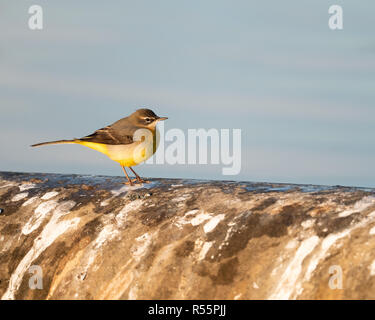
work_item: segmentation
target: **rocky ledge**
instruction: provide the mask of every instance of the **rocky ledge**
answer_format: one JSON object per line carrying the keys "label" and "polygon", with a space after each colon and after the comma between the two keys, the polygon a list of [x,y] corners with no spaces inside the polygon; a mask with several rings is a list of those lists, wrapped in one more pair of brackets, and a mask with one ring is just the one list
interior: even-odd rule
{"label": "rocky ledge", "polygon": [[0,177],[0,298],[5,299],[357,299],[375,299],[375,189],[302,185],[169,179],[150,179],[151,183],[134,187],[124,186],[122,178],[113,177],[1,172]]}

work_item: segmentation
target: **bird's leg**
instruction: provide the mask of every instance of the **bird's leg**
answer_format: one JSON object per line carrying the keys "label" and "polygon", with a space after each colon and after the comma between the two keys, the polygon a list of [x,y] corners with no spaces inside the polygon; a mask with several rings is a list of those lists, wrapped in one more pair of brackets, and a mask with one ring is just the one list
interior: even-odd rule
{"label": "bird's leg", "polygon": [[129,165],[129,169],[135,174],[137,180],[141,183],[149,183],[149,181],[146,181],[141,178]]}
{"label": "bird's leg", "polygon": [[122,166],[121,166],[123,170],[128,181],[124,183],[127,184],[129,184],[131,186],[135,185],[133,183],[133,181],[137,180],[135,179],[132,181],[129,177],[124,167]]}

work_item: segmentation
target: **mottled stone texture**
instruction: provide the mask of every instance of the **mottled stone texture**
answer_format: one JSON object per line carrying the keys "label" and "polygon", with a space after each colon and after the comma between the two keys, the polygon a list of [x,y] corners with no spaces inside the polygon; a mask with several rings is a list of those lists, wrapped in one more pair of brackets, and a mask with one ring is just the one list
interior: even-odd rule
{"label": "mottled stone texture", "polygon": [[[0,176],[0,285],[0,296],[4,299],[356,299],[375,299],[375,191],[370,189],[240,182],[152,179],[150,184],[134,187],[123,186],[123,178],[111,177],[17,173],[2,172]],[[41,266],[43,289],[30,289],[31,266]]]}

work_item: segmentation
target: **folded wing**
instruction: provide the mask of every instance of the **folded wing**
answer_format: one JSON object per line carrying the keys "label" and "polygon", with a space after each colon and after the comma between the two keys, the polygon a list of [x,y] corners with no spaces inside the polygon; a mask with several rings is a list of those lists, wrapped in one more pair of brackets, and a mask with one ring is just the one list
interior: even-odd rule
{"label": "folded wing", "polygon": [[120,145],[129,144],[133,143],[133,136],[130,132],[130,129],[128,133],[127,133],[116,130],[116,132],[109,126],[97,130],[93,133],[78,140],[87,142],[100,143],[110,145]]}

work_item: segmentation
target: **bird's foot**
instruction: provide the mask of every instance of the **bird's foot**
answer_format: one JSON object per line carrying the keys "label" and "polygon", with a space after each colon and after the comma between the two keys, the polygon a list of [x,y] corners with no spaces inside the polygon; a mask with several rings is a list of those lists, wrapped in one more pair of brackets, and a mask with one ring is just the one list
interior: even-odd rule
{"label": "bird's foot", "polygon": [[126,181],[122,183],[126,185],[134,186],[137,181],[137,179],[133,179],[130,181]]}
{"label": "bird's foot", "polygon": [[143,180],[142,178],[140,178],[136,180],[140,183],[146,183],[146,184],[151,182],[147,180]]}
{"label": "bird's foot", "polygon": [[131,181],[127,181],[123,182],[123,184],[132,186],[136,185],[140,185],[145,183],[146,184],[151,183],[151,182],[147,180],[143,180],[142,178],[133,178],[135,179],[131,179]]}

